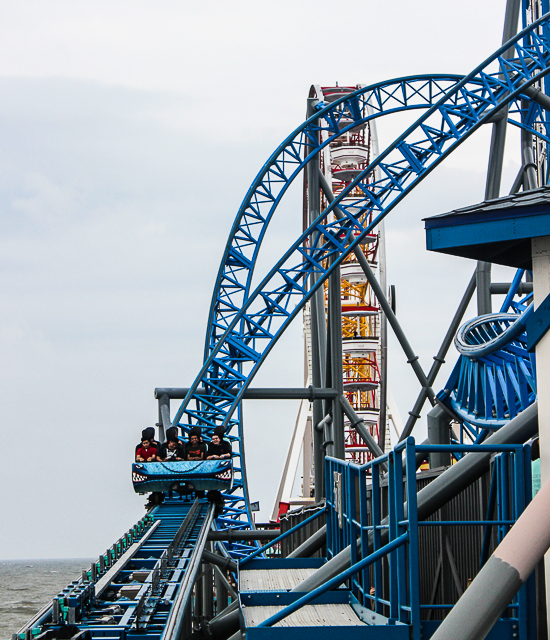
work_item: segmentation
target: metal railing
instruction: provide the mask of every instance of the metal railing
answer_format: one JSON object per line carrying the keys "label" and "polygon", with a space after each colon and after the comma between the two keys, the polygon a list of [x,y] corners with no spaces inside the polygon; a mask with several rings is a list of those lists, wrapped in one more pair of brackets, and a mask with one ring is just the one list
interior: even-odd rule
{"label": "metal railing", "polygon": [[[413,438],[409,438],[394,450],[363,465],[358,465],[333,458],[326,458],[326,478],[328,515],[327,520],[327,552],[329,559],[351,545],[351,561],[356,570],[351,577],[351,589],[360,604],[393,621],[411,625],[420,618],[420,606],[418,586],[418,534],[416,500],[416,484],[405,480],[416,476],[415,444]],[[372,562],[366,563],[360,559],[375,558]]]}
{"label": "metal railing", "polygon": [[[484,562],[493,548],[499,544],[531,499],[531,447],[519,445],[416,445],[413,438],[409,438],[392,451],[364,465],[358,465],[333,458],[326,458],[327,516],[327,554],[330,559],[347,547],[351,548],[351,567],[331,581],[335,587],[347,580],[353,595],[360,605],[384,617],[391,623],[403,623],[412,626],[412,638],[420,638],[421,630],[435,613],[451,609],[460,595],[460,585],[456,598],[446,602],[435,601],[436,588],[429,597],[421,598],[420,581],[421,567],[424,580],[427,572],[425,560],[420,567],[421,554],[436,554],[424,533],[435,527],[444,535],[450,531],[460,536],[466,530],[480,530],[478,534],[467,539],[479,540],[478,548],[469,548],[468,553]],[[417,522],[417,474],[415,458],[417,452],[443,451],[458,454],[487,451],[494,453],[491,486],[481,502],[488,505],[485,513],[476,518],[454,511],[451,519],[443,511],[426,521]],[[534,597],[528,597],[528,591],[534,589],[532,577],[505,612],[508,624],[514,618],[522,632],[519,637],[532,637],[532,625],[527,623],[534,613],[528,610],[528,602],[534,602]],[[317,590],[293,604],[291,612],[311,601],[322,592]],[[278,620],[288,615],[288,608],[277,614]],[[458,581],[457,570],[452,566],[452,580]],[[438,575],[428,576],[437,588]],[[385,464],[389,472],[382,473]],[[438,624],[436,619],[428,624]]]}
{"label": "metal railing", "polygon": [[245,558],[239,561],[239,566],[242,567],[246,565],[246,563],[252,559],[257,557],[262,554],[267,550],[278,544],[283,540],[290,536],[294,533],[320,516],[325,513],[326,509],[319,509],[315,513],[293,527],[268,543],[255,551]]}

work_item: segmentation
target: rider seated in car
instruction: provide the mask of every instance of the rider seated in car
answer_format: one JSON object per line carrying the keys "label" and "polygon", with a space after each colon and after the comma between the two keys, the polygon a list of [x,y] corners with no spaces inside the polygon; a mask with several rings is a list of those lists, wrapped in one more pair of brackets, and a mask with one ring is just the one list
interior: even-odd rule
{"label": "rider seated in car", "polygon": [[149,439],[150,444],[157,449],[157,452],[160,451],[161,444],[155,439],[155,431],[154,427],[148,427],[142,431],[142,436],[141,441],[135,448],[135,461],[138,462],[137,454],[138,450],[142,447],[142,442],[145,437],[148,441]]}
{"label": "rider seated in car", "polygon": [[195,460],[204,460],[206,457],[206,445],[201,442],[201,431],[199,427],[192,427],[189,433],[189,441],[186,448],[186,460],[192,461]]}
{"label": "rider seated in car", "polygon": [[136,461],[141,462],[152,462],[156,460],[157,456],[157,450],[147,438],[142,438],[141,447],[137,450],[136,457]]}
{"label": "rider seated in car", "polygon": [[158,459],[162,461],[180,461],[185,460],[185,450],[183,446],[179,443],[178,439],[171,434],[169,440],[162,444],[158,455]]}
{"label": "rider seated in car", "polygon": [[208,446],[207,459],[227,459],[231,458],[231,448],[228,442],[222,440],[219,434],[215,431],[213,435],[212,434],[212,439]]}

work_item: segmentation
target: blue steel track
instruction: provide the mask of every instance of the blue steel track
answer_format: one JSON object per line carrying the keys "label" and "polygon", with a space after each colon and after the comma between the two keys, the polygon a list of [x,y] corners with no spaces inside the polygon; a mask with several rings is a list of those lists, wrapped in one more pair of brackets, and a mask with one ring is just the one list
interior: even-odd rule
{"label": "blue steel track", "polygon": [[[242,447],[242,433],[239,409],[243,394],[275,343],[325,279],[360,242],[399,202],[455,149],[505,106],[509,107],[509,122],[549,142],[546,113],[521,90],[546,76],[550,57],[548,17],[543,17],[520,33],[464,78],[440,75],[398,79],[360,89],[328,105],[319,103],[314,114],[288,137],[271,156],[255,179],[237,214],[218,274],[208,323],[204,365],[173,420],[184,432],[197,423],[209,433],[216,425],[223,424],[237,448],[236,480],[224,518],[226,526],[249,526],[250,522]],[[288,186],[321,149],[341,135],[373,118],[410,109],[422,109],[426,112],[358,175],[281,257],[255,290],[251,292],[253,272],[260,247],[270,221]],[[336,207],[343,213],[343,219],[330,222],[330,215]],[[351,193],[354,197],[353,209],[344,202]],[[328,134],[321,144],[321,130]],[[511,49],[515,55],[504,57]]]}

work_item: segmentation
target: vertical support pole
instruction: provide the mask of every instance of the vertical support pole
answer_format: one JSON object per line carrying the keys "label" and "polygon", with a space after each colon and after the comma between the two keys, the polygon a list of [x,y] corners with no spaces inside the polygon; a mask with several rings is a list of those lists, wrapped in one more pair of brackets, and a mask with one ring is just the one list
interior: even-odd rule
{"label": "vertical support pole", "polygon": [[[494,513],[497,496],[497,466],[494,462],[492,466],[490,488],[487,509],[486,521],[494,520]],[[492,525],[485,525],[484,530],[482,548],[480,563],[480,571],[488,559],[492,533]]]}
{"label": "vertical support pole", "polygon": [[[524,191],[536,189],[538,187],[537,178],[537,167],[534,161],[533,148],[533,138],[532,134],[524,129],[521,129],[521,139],[522,161],[524,172],[524,179],[523,181]],[[521,101],[522,109],[527,107],[527,101],[523,100]]]}
{"label": "vertical support pole", "polygon": [[[367,475],[365,469],[363,468],[357,471],[359,484],[358,489],[359,493],[358,500],[360,531],[361,551],[363,558],[370,553],[368,542],[368,512],[367,507],[368,503],[367,492]],[[371,585],[370,578],[370,568],[365,567],[362,572],[362,577],[361,582],[363,590],[362,598],[360,602],[364,607],[375,608],[371,606],[372,602],[369,598]],[[371,466],[371,477],[374,478],[375,470],[379,467],[376,465]],[[374,480],[371,481],[371,491],[373,490]],[[370,503],[372,506],[373,502],[371,499]],[[373,570],[376,571],[376,565]]]}
{"label": "vertical support pole", "polygon": [[344,414],[339,398],[343,393],[342,337],[341,294],[341,277],[339,265],[329,277],[328,292],[329,336],[331,384],[338,392],[338,396],[332,400],[332,431],[334,443],[334,457],[341,459],[345,458]]}
{"label": "vertical support pole", "polygon": [[[212,567],[208,564],[204,564],[204,574],[202,578],[203,602],[203,613],[205,620],[210,620],[214,617],[213,598],[213,572]],[[207,549],[213,553],[213,543],[207,543]]]}
{"label": "vertical support pole", "polygon": [[413,640],[420,640],[420,608],[419,561],[419,548],[417,506],[416,461],[414,441],[412,437],[407,443],[405,451],[406,459],[406,481],[409,542],[409,586],[408,591],[410,600],[412,635]]}
{"label": "vertical support pole", "polygon": [[[376,551],[382,546],[381,541],[381,533],[380,526],[382,519],[380,488],[380,465],[377,464],[372,466],[372,486],[371,490],[373,535],[372,536],[372,552]],[[382,561],[380,560],[375,563],[374,572],[375,600],[375,611],[382,614],[383,604],[379,601],[383,586]],[[388,500],[389,498],[389,490],[388,492]],[[391,477],[388,474],[388,479]]]}
{"label": "vertical support pole", "polygon": [[[526,615],[528,627],[528,633],[527,637],[537,638],[540,640],[547,640],[547,635],[545,625],[545,606],[542,607],[543,611],[539,611],[537,605],[538,596],[537,591],[537,573],[541,563],[537,567],[526,583]],[[532,499],[532,454],[530,445],[527,445],[522,448],[523,459],[524,495],[524,508],[526,508]],[[540,628],[541,622],[544,627],[544,631]]]}
{"label": "vertical support pole", "polygon": [[[511,520],[510,487],[510,466],[511,454],[507,452],[503,452],[501,455],[502,461],[502,520],[507,521]],[[506,524],[503,524],[502,529],[502,538],[510,531],[510,525]]]}
{"label": "vertical support pole", "polygon": [[[357,545],[352,542],[358,539],[357,532],[354,523],[360,521],[356,512],[358,482],[356,485],[357,467],[351,467],[348,463],[343,470],[343,477],[345,477],[345,481],[343,485],[342,496],[345,505],[343,529],[344,531],[343,544],[342,548],[351,547],[351,563],[354,564],[359,561]],[[357,585],[357,575],[352,577],[351,583],[353,589],[354,581]],[[359,595],[355,589],[354,594],[358,599]]]}
{"label": "vertical support pole", "polygon": [[[525,482],[526,478],[525,469],[525,463],[530,464],[530,446],[523,448],[519,448],[510,456],[513,463],[513,471],[510,484],[512,495],[512,519],[517,520],[523,512],[526,506],[526,499]],[[518,611],[519,637],[529,638],[528,632],[529,624],[528,613],[530,604],[529,600],[534,600],[535,596],[533,588],[533,575],[525,583],[518,593]],[[533,631],[535,623],[536,614],[532,617]]]}
{"label": "vertical support pole", "polygon": [[325,481],[326,495],[326,504],[328,508],[326,521],[327,533],[326,541],[327,557],[329,559],[333,557],[334,541],[334,522],[336,518],[335,511],[334,499],[332,488],[332,483],[331,479],[332,475],[332,464],[331,459],[327,460],[324,468],[326,475]]}
{"label": "vertical support pole", "polygon": [[[543,486],[550,478],[550,333],[546,333],[536,346],[536,369],[538,408],[539,435],[541,470],[541,479]],[[534,303],[536,309],[550,293],[550,236],[532,238],[532,263]],[[545,558],[545,574],[548,626],[550,629],[550,554],[546,553]]]}
{"label": "vertical support pole", "polygon": [[[323,291],[321,287],[315,293],[310,302],[311,315],[312,369],[312,386],[317,387],[325,387],[325,372],[326,334]],[[314,495],[317,503],[325,496],[324,475],[324,465],[323,432],[315,428],[324,417],[324,408],[322,400],[314,400],[312,404],[313,426],[314,487]],[[308,226],[320,215],[320,196],[318,156],[315,156],[307,166]],[[310,98],[308,100],[307,117],[312,116],[317,99]],[[316,280],[313,275],[312,280],[312,287]],[[314,237],[310,241],[315,242]]]}
{"label": "vertical support pole", "polygon": [[[385,451],[385,447],[387,423],[387,320],[386,315],[381,309],[380,314],[380,375],[379,398],[380,405],[379,422],[379,433],[378,444],[382,451]],[[385,235],[385,226],[383,220],[379,226],[379,272],[380,286],[386,294],[388,290],[387,283],[386,258]]]}
{"label": "vertical support pole", "polygon": [[[450,417],[438,404],[427,414],[428,436],[430,444],[437,444],[450,445]],[[451,456],[450,452],[431,452],[429,456],[430,469],[442,467],[450,466],[451,462]]]}
{"label": "vertical support pole", "polygon": [[228,592],[226,587],[221,577],[216,570],[214,576],[215,581],[216,597],[216,615],[220,614],[223,611],[227,608],[228,604]]}
{"label": "vertical support pole", "polygon": [[[387,487],[388,497],[389,543],[397,538],[397,521],[395,487],[395,459],[393,450],[388,457],[388,478]],[[397,549],[389,553],[389,571],[390,619],[395,623],[399,618],[399,598],[398,581],[399,577],[398,570],[398,558]]]}
{"label": "vertical support pole", "polygon": [[[387,371],[387,338],[388,334],[387,327],[388,326],[386,314],[382,308],[380,310],[380,364],[379,362],[380,372],[379,401],[380,403],[379,426],[379,437],[378,444],[382,451],[385,451],[386,433],[387,425],[387,392],[388,388]],[[379,271],[379,280],[382,291],[386,294],[388,293],[386,262],[385,227],[384,220],[378,226],[379,234],[378,263]],[[379,154],[379,148],[376,124],[376,120],[372,120],[370,124],[370,137],[372,157],[376,158]],[[381,171],[379,165],[374,169],[376,181],[381,178]]]}
{"label": "vertical support pole", "polygon": [[194,630],[197,630],[201,628],[203,619],[203,600],[202,579],[200,578],[195,582],[194,589],[195,594],[194,601],[194,610],[193,614]]}
{"label": "vertical support pole", "polygon": [[[406,493],[404,479],[402,454],[403,450],[394,451],[394,468],[393,466],[394,480],[395,510],[397,537],[406,532],[406,525],[401,524],[404,520],[404,505]],[[408,605],[407,600],[407,582],[406,559],[406,552],[405,545],[402,545],[396,549],[398,580],[398,617],[400,622],[408,623],[406,609]]]}
{"label": "vertical support pole", "polygon": [[168,395],[164,394],[159,398],[158,402],[159,416],[158,420],[159,434],[159,439],[162,443],[166,439],[165,432],[167,428],[169,428],[171,423],[170,418],[170,399]]}
{"label": "vertical support pole", "polygon": [[311,498],[311,480],[312,458],[313,439],[312,426],[312,420],[308,417],[305,429],[302,447],[303,459],[303,487],[302,494],[304,498]]}
{"label": "vertical support pole", "polygon": [[193,627],[192,604],[192,597],[187,606],[186,611],[184,617],[184,625],[183,629],[184,637],[186,638],[190,637],[193,631]]}
{"label": "vertical support pole", "polygon": [[476,273],[477,301],[477,311],[478,315],[488,314],[492,312],[492,308],[490,288],[491,280],[491,264],[487,262],[478,261]]}

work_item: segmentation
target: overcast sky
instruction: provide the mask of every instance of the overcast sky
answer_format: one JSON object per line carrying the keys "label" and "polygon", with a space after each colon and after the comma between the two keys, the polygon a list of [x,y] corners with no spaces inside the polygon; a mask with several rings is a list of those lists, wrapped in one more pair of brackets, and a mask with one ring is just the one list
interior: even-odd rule
{"label": "overcast sky", "polygon": [[[371,83],[392,77],[426,73],[467,73],[500,45],[504,0],[449,2],[418,0],[328,2],[324,0],[232,1],[139,0],[2,2],[0,38],[0,426],[4,441],[0,478],[2,490],[0,558],[92,557],[100,553],[142,516],[144,498],[134,494],[129,473],[133,450],[143,428],[157,421],[154,386],[189,386],[200,368],[211,291],[229,228],[251,181],[274,148],[303,120],[310,85]],[[398,315],[426,370],[475,266],[468,261],[426,253],[422,218],[482,200],[490,131],[486,128],[465,144],[394,211],[387,222],[389,281],[397,286]],[[244,410],[251,499],[261,501],[263,519],[270,513],[297,407],[294,403],[247,402]],[[301,325],[295,322],[268,359],[255,384],[299,386],[303,383]],[[269,231],[262,265],[270,265],[298,234],[301,222],[300,192],[294,188]],[[402,354],[391,340],[390,385],[404,418],[419,390]],[[507,191],[518,168],[517,134],[509,135],[502,192]],[[402,117],[379,123],[380,146],[383,150],[407,123]]]}

